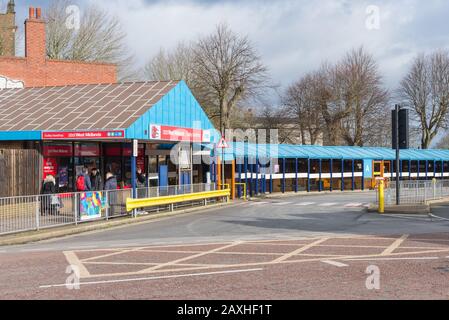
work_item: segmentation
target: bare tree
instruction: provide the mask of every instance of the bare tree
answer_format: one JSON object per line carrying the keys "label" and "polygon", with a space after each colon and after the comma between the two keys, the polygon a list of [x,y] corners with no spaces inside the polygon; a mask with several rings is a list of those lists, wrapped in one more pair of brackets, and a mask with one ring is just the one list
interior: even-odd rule
{"label": "bare tree", "polygon": [[150,60],[145,67],[145,76],[151,80],[185,80],[189,86],[192,84],[193,58],[193,43],[186,44],[182,42],[180,42],[173,51],[168,52],[162,48],[160,49],[159,53]]}
{"label": "bare tree", "polygon": [[351,110],[348,116],[342,119],[342,136],[347,145],[356,146],[362,146],[369,140],[373,141],[378,133],[381,125],[384,132],[386,123],[378,120],[385,117],[389,110],[388,106],[389,96],[388,91],[383,88],[382,79],[376,62],[373,56],[365,51],[362,46],[349,52],[337,67],[340,79],[339,84],[340,99],[342,99],[341,105],[344,105],[346,110]]}
{"label": "bare tree", "polygon": [[47,56],[51,59],[71,60],[114,63],[118,65],[119,69],[119,79],[125,79],[135,77],[135,72],[131,67],[133,59],[125,43],[125,39],[126,35],[117,17],[112,16],[106,11],[92,5],[85,8],[81,17],[79,25],[67,23],[69,19],[69,15],[66,11],[71,4],[68,0],[51,0],[50,4],[46,13],[45,17],[47,21]]}
{"label": "bare tree", "polygon": [[218,115],[219,119],[219,127],[222,132],[231,127],[231,117],[232,113],[240,101],[254,94],[263,87],[267,79],[266,74],[267,70],[247,37],[242,37],[235,33],[225,24],[218,25],[214,33],[200,39],[194,48],[193,68],[194,90],[202,101],[203,105],[208,106],[209,112],[211,116]]}
{"label": "bare tree", "polygon": [[440,50],[428,55],[421,54],[415,60],[409,72],[402,81],[398,92],[400,97],[410,106],[421,130],[421,147],[425,149],[429,148],[433,140],[441,129],[447,128],[447,124],[449,111],[449,55],[447,51]]}
{"label": "bare tree", "polygon": [[353,110],[351,105],[346,104],[347,100],[345,96],[347,93],[341,90],[344,78],[338,66],[334,66],[327,64],[323,64],[321,68],[316,75],[316,101],[321,111],[324,122],[325,138],[325,144],[330,145],[339,145],[343,143],[342,134],[342,121],[349,116]]}
{"label": "bare tree", "polygon": [[[292,117],[296,120],[297,126],[301,134],[301,141],[304,146],[309,142],[313,145],[316,144],[322,133],[322,120],[321,111],[317,104],[316,74],[309,73],[300,79],[300,80],[289,87],[282,98],[284,106],[285,115]],[[309,136],[309,141],[307,139]]]}

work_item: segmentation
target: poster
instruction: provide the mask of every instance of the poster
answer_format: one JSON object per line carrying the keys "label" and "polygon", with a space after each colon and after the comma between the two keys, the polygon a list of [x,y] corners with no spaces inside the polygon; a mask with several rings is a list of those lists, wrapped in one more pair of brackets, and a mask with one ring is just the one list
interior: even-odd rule
{"label": "poster", "polygon": [[57,159],[55,158],[44,158],[43,171],[43,177],[44,179],[49,175],[56,177],[57,173],[58,166],[57,163]]}
{"label": "poster", "polygon": [[66,166],[61,166],[58,171],[59,181],[59,187],[67,187],[68,185],[68,167]]}
{"label": "poster", "polygon": [[80,194],[80,217],[81,221],[84,221],[101,218],[103,210],[107,208],[107,196],[101,192],[85,192]]}

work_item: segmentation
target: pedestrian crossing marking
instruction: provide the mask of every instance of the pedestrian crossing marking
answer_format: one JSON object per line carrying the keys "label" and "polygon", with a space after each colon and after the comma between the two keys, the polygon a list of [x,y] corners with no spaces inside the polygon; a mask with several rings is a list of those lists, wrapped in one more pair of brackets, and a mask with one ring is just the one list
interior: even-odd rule
{"label": "pedestrian crossing marking", "polygon": [[325,203],[321,204],[318,206],[323,207],[327,207],[336,206],[339,204],[337,203]]}
{"label": "pedestrian crossing marking", "polygon": [[304,203],[299,203],[295,205],[297,206],[308,206],[316,204],[316,202],[302,202]]}

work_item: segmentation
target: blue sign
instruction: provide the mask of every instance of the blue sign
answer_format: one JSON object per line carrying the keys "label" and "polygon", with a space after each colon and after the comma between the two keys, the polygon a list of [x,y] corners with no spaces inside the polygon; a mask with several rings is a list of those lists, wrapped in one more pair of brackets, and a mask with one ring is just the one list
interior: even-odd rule
{"label": "blue sign", "polygon": [[373,160],[364,160],[364,177],[367,178],[373,177]]}

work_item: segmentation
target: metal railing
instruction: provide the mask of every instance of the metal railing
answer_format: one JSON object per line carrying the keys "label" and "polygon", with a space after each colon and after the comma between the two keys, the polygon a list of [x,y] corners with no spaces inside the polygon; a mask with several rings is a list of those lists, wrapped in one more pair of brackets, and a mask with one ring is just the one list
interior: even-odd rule
{"label": "metal railing", "polygon": [[[424,204],[429,201],[438,200],[449,196],[449,180],[440,180],[422,181],[416,180],[418,181],[400,181],[400,200],[401,204]],[[385,203],[388,205],[396,204],[396,182],[390,182],[385,189]]]}
{"label": "metal railing", "polygon": [[[0,235],[18,233],[27,231],[38,230],[69,225],[75,225],[92,221],[105,220],[118,217],[129,216],[133,214],[126,211],[126,199],[132,197],[132,189],[122,189],[109,191],[68,193],[49,195],[23,196],[18,197],[0,198]],[[215,184],[197,184],[193,185],[143,188],[137,189],[137,198],[149,198],[196,193],[215,190]],[[167,207],[162,207],[158,208],[151,208],[148,213],[161,211],[170,209]],[[173,208],[181,207],[184,204],[180,204]]]}

